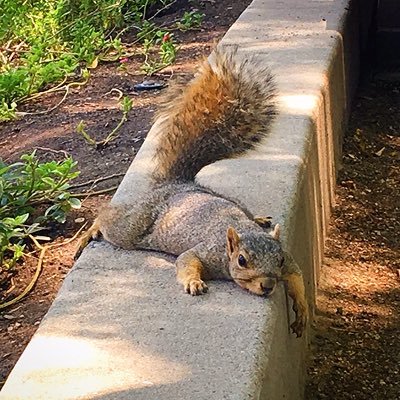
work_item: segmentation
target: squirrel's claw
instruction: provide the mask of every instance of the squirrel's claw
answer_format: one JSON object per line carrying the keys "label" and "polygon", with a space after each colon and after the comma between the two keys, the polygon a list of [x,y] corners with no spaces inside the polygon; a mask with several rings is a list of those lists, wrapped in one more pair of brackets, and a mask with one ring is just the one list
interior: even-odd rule
{"label": "squirrel's claw", "polygon": [[307,312],[302,312],[294,307],[293,308],[295,312],[296,316],[296,317],[295,321],[291,324],[291,328],[293,333],[296,334],[297,338],[301,337],[305,329],[307,321]]}
{"label": "squirrel's claw", "polygon": [[301,318],[297,318],[291,325],[292,332],[295,334],[297,338],[301,337],[304,330],[304,322]]}
{"label": "squirrel's claw", "polygon": [[208,287],[207,286],[202,280],[198,279],[193,279],[191,280],[185,284],[185,292],[192,295],[193,296],[200,295],[207,292],[208,291]]}

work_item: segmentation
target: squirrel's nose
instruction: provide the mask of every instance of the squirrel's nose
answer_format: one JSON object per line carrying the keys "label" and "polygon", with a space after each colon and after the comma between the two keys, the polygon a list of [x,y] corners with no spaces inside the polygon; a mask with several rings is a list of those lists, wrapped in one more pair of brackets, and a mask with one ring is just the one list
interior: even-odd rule
{"label": "squirrel's nose", "polygon": [[262,290],[264,295],[267,296],[268,296],[273,292],[275,285],[276,284],[273,284],[268,285],[264,283],[260,283],[261,290]]}

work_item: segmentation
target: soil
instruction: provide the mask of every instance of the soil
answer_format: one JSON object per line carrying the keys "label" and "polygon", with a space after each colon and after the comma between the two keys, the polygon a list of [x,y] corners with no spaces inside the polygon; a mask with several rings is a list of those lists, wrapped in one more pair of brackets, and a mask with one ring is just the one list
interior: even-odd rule
{"label": "soil", "polygon": [[344,141],[343,154],[343,165],[338,178],[336,205],[331,219],[329,239],[326,244],[326,261],[323,267],[317,300],[317,313],[315,321],[311,364],[308,371],[308,379],[305,398],[309,400],[320,399],[394,400],[400,397],[400,228],[400,83],[388,83],[376,81],[368,84],[360,89]]}
{"label": "soil", "polygon": [[[152,123],[152,118],[163,91],[143,92],[134,92],[134,85],[143,81],[145,77],[138,73],[142,59],[138,56],[132,56],[127,63],[105,63],[92,70],[89,82],[85,86],[72,87],[65,101],[53,111],[45,114],[37,114],[53,107],[62,99],[64,92],[50,93],[24,105],[19,110],[33,113],[13,122],[6,123],[0,126],[0,158],[7,162],[16,162],[22,154],[32,152],[35,148],[42,160],[61,159],[66,155],[71,155],[78,163],[81,175],[74,183],[83,183],[100,178],[115,176],[102,182],[80,187],[77,191],[86,192],[97,191],[114,187],[119,183],[141,145]],[[97,209],[110,198],[112,191],[105,194],[84,198],[81,209],[71,213],[65,225],[52,226],[47,234],[53,238],[52,244],[64,244],[47,251],[42,272],[32,292],[20,302],[0,312],[0,388],[51,304],[65,276],[72,266],[76,241],[67,242],[67,238],[72,238],[85,222],[91,222]],[[176,63],[151,78],[166,83],[173,76],[181,75],[185,80],[191,76],[199,60],[209,55],[213,47],[251,1],[220,0],[180,1],[180,9],[157,19],[156,23],[168,25],[186,10],[196,9],[205,15],[201,28],[185,32],[175,31],[174,35],[180,46]],[[32,278],[38,261],[38,252],[29,254],[11,275],[0,274],[0,303],[10,300],[22,292]],[[119,92],[115,88],[133,100],[133,109],[129,112],[127,121],[118,132],[118,138],[102,149],[91,147],[75,129],[82,119],[90,135],[98,140],[104,139],[118,123],[122,117],[118,99]],[[125,40],[133,39],[133,32],[127,32]]]}

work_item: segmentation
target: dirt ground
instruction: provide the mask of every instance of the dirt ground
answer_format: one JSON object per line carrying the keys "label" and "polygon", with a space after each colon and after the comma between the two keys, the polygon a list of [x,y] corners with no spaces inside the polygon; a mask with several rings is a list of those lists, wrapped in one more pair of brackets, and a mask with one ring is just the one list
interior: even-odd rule
{"label": "dirt ground", "polygon": [[[65,102],[51,113],[39,115],[29,115],[17,121],[0,125],[0,157],[6,162],[14,162],[23,154],[36,150],[43,160],[63,158],[65,154],[71,155],[78,163],[81,176],[73,183],[82,183],[102,177],[117,176],[97,184],[86,185],[74,190],[80,192],[100,190],[113,187],[119,183],[141,145],[151,125],[153,115],[160,98],[160,91],[136,93],[133,88],[135,84],[143,81],[144,76],[137,74],[140,64],[140,57],[133,56],[121,69],[120,62],[103,64],[91,72],[91,78],[85,86],[72,88]],[[34,289],[23,301],[0,312],[0,388],[51,304],[65,276],[73,264],[72,256],[77,242],[73,241],[47,252],[43,270]],[[180,47],[176,63],[152,78],[166,82],[173,76],[181,75],[189,77],[200,59],[208,55],[215,44],[249,4],[250,0],[240,2],[232,0],[196,0],[190,2],[187,10],[196,9],[205,15],[201,29],[184,32],[174,31]],[[74,235],[85,222],[91,222],[97,209],[110,197],[111,193],[83,199],[82,209],[71,213],[65,225],[54,225],[47,234],[55,239],[53,243],[61,243]],[[12,278],[0,274],[0,303],[4,302],[20,294],[35,273],[38,254],[31,254],[13,274]],[[119,109],[118,93],[111,89],[118,89],[133,100],[133,107],[128,116],[128,121],[122,126],[117,139],[101,150],[88,145],[76,131],[76,127],[81,120],[85,122],[88,132],[98,140],[105,138],[118,123],[122,115]],[[36,101],[23,106],[20,111],[37,113],[51,108],[60,101],[64,92],[42,96]],[[172,13],[161,18],[158,22],[163,23],[174,20],[179,13]]]}
{"label": "dirt ground", "polygon": [[400,399],[400,169],[400,83],[372,82],[360,89],[351,118],[350,125],[344,139],[343,158],[343,167],[339,173],[335,208],[331,220],[330,235],[326,245],[326,259],[319,288],[317,314],[314,329],[315,334],[312,344],[312,358],[308,374],[305,400],[324,399],[391,400]]}

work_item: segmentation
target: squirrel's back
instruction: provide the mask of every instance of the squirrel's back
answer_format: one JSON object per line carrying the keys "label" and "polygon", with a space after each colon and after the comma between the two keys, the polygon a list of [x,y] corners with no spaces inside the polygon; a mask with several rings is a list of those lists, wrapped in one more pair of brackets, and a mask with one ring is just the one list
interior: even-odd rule
{"label": "squirrel's back", "polygon": [[275,88],[272,75],[267,67],[263,66],[253,58],[238,61],[236,48],[221,47],[215,50],[212,65],[207,60],[203,63],[197,75],[185,86],[177,86],[170,89],[165,102],[157,116],[160,120],[161,139],[155,158],[157,165],[157,180],[162,181],[192,181],[201,168],[218,160],[235,157],[256,146],[268,133],[272,122],[276,114],[275,99]]}

